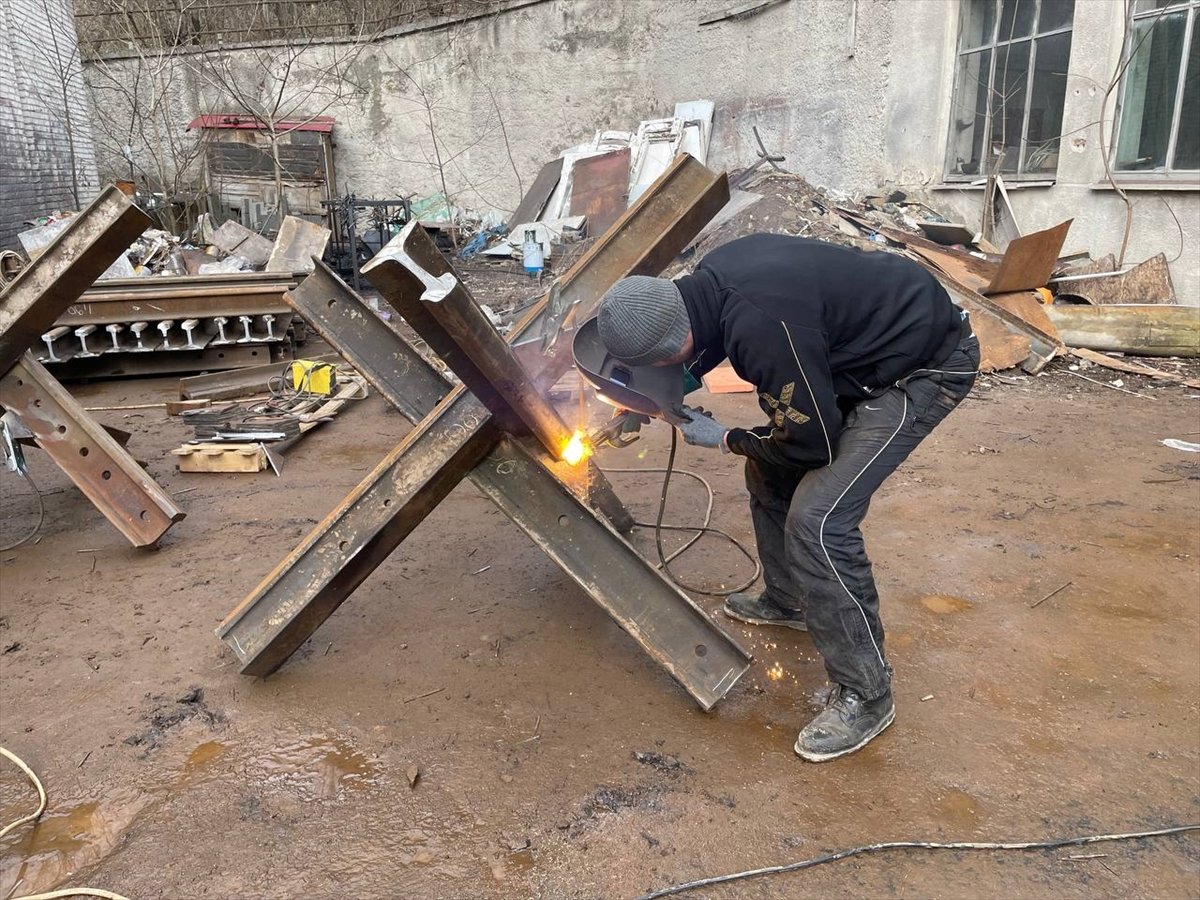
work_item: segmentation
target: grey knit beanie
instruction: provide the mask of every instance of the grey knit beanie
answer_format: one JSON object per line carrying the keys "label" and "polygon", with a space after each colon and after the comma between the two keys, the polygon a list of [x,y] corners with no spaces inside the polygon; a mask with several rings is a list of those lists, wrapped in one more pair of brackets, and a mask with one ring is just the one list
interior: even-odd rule
{"label": "grey knit beanie", "polygon": [[631,276],[619,280],[603,297],[598,315],[598,328],[600,339],[612,356],[630,365],[650,365],[670,358],[681,352],[690,329],[690,323],[683,299],[676,285],[669,279],[645,276]]}

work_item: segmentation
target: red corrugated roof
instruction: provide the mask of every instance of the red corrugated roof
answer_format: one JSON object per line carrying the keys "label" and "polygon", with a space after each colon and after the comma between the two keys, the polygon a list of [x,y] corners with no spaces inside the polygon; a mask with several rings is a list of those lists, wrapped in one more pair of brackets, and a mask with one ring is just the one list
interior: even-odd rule
{"label": "red corrugated roof", "polygon": [[[233,114],[209,114],[196,117],[188,126],[189,130],[198,128],[215,129],[231,129],[266,130],[263,120],[252,116]],[[311,119],[281,120],[276,123],[276,128],[280,130],[289,130],[331,133],[336,120],[329,116],[316,116]]]}

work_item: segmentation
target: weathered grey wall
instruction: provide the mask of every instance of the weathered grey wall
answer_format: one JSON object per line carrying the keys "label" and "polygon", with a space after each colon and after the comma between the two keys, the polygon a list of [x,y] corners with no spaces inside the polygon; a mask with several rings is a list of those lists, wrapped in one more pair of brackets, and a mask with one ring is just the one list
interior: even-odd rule
{"label": "weathered grey wall", "polygon": [[[1101,127],[1110,142],[1116,94],[1109,101],[1101,126],[1101,101],[1120,60],[1124,25],[1123,4],[1109,0],[1076,0],[1063,125],[1063,145],[1054,186],[1015,189],[1009,193],[1019,225],[1025,233],[1074,218],[1065,248],[1066,252],[1086,250],[1096,256],[1119,251],[1125,227],[1125,204],[1107,183],[1101,148]],[[885,149],[893,181],[913,189],[923,187],[931,205],[977,226],[982,216],[982,190],[940,184],[948,126],[958,22],[958,0],[900,0],[910,10],[896,15],[895,45],[903,48],[921,47],[923,52],[898,54],[893,59]],[[1180,302],[1200,305],[1200,180],[1168,190],[1128,189],[1134,212],[1125,264],[1137,262],[1165,251]],[[933,7],[943,7],[943,15],[931,15]]]}
{"label": "weathered grey wall", "polygon": [[91,200],[99,189],[91,134],[91,115],[76,47],[70,0],[0,0],[0,247],[16,245],[16,234],[25,227],[22,223],[33,216],[59,209],[72,209]]}
{"label": "weathered grey wall", "polygon": [[[336,117],[338,190],[378,196],[433,192],[444,177],[450,193],[466,206],[512,210],[521,195],[514,167],[526,187],[546,159],[602,129],[631,129],[644,117],[668,114],[677,100],[712,99],[717,107],[710,164],[733,166],[755,159],[751,127],[757,125],[769,148],[787,155],[785,167],[823,185],[852,193],[890,186],[927,193],[931,203],[970,222],[979,220],[981,191],[941,188],[958,22],[958,0],[791,0],[746,19],[701,27],[699,20],[734,5],[730,0],[548,0],[450,26],[397,34],[365,46],[351,70],[355,94],[328,112]],[[1026,231],[1075,217],[1068,248],[1116,251],[1124,223],[1122,203],[1111,192],[1094,189],[1104,179],[1096,124],[1100,95],[1120,52],[1122,4],[1111,0],[1078,0],[1065,130],[1082,129],[1068,140],[1055,187],[1015,191],[1013,205]],[[1200,303],[1200,195],[1193,191],[1139,193],[1128,259],[1135,262],[1164,249],[1170,258],[1179,251],[1179,235],[1164,198],[1184,225],[1183,251],[1171,268],[1182,299]],[[190,87],[178,93],[200,112],[224,112],[228,106],[192,68],[186,69]],[[313,80],[341,49],[317,46],[308,51],[303,76]],[[236,50],[231,58],[242,84],[255,84],[254,56]]]}

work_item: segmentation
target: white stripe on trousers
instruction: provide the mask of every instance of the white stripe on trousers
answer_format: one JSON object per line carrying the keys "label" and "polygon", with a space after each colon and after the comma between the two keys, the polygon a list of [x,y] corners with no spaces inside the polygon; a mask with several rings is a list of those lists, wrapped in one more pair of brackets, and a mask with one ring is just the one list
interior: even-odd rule
{"label": "white stripe on trousers", "polygon": [[822,519],[818,534],[818,540],[830,568],[843,589],[855,604],[863,619],[869,637],[885,674],[887,674],[887,665],[876,641],[868,618],[861,602],[849,589],[837,571],[824,541],[824,532],[826,523],[829,516],[857,481],[883,453],[903,427],[907,416],[907,392],[900,388],[903,400],[902,412],[899,424],[888,439],[862,469],[850,482],[833,503]]}

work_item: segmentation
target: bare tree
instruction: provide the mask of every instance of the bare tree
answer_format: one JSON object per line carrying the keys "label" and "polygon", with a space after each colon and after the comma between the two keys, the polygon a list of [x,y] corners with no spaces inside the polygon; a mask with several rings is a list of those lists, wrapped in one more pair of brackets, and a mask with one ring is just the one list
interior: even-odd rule
{"label": "bare tree", "polygon": [[[163,201],[157,211],[163,227],[175,233],[201,209],[205,200],[200,186],[201,162],[205,149],[205,132],[188,130],[186,52],[185,37],[195,0],[182,0],[167,13],[161,7],[146,5],[146,0],[105,0],[108,10],[115,13],[106,21],[111,45],[119,46],[89,60],[87,76],[97,114],[94,118],[97,142],[109,161],[121,157],[128,165],[128,176],[135,181],[140,177],[151,193],[160,193]],[[154,13],[161,28],[145,28],[146,18]]]}
{"label": "bare tree", "polygon": [[[359,7],[359,25],[353,36],[327,41],[291,36],[284,39],[230,51],[221,46],[201,48],[187,58],[194,74],[209,92],[211,103],[232,105],[237,112],[255,120],[266,139],[272,163],[276,194],[275,208],[280,218],[288,212],[285,189],[288,173],[279,149],[285,138],[344,103],[368,93],[354,78],[354,67],[371,38],[366,29],[371,25]],[[253,6],[252,16],[258,17],[265,7]],[[246,28],[253,29],[257,23],[250,21]],[[299,34],[298,28],[288,34]]]}

